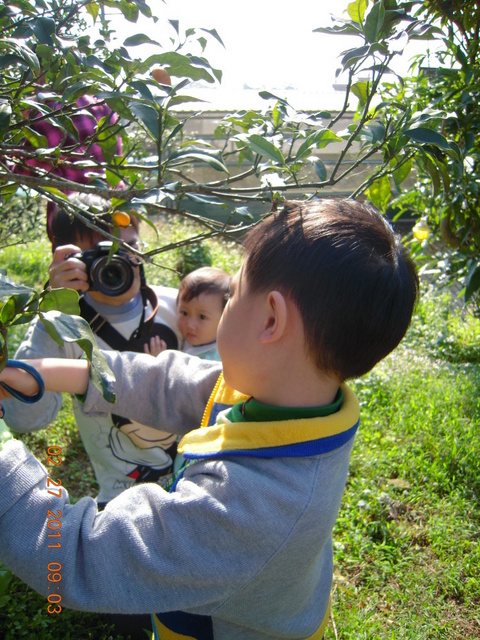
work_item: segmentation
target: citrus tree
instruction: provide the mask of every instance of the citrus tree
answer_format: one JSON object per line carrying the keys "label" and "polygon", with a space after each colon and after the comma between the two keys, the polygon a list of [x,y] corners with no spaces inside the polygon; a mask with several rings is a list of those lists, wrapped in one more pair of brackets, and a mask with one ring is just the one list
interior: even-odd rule
{"label": "citrus tree", "polygon": [[389,104],[397,104],[399,109],[416,114],[428,111],[434,120],[434,130],[450,140],[447,146],[442,139],[440,144],[425,146],[416,158],[416,182],[408,191],[396,194],[394,201],[399,211],[414,210],[427,222],[434,238],[439,241],[437,251],[433,256],[438,277],[448,282],[463,281],[465,301],[473,301],[478,311],[480,283],[480,210],[479,206],[480,138],[480,66],[479,51],[480,7],[474,0],[454,1],[430,0],[411,4],[423,21],[433,21],[441,28],[440,45],[434,52],[426,51],[414,60],[410,77],[383,86],[379,96]]}
{"label": "citrus tree", "polygon": [[[445,42],[447,19],[442,22],[429,3],[388,0],[353,0],[345,16],[315,31],[356,36],[359,44],[343,52],[338,68],[347,76],[344,105],[339,113],[301,111],[281,97],[262,91],[265,109],[228,113],[217,127],[215,144],[187,135],[187,123],[202,113],[181,112],[178,106],[198,102],[190,93],[195,83],[220,83],[222,71],[212,67],[205,54],[212,39],[223,44],[217,31],[198,27],[182,30],[175,19],[158,25],[156,42],[135,28],[139,16],[156,21],[146,0],[14,0],[0,9],[0,200],[5,211],[19,195],[52,204],[62,202],[72,214],[94,227],[97,215],[67,201],[67,193],[77,191],[101,195],[111,203],[111,210],[137,215],[149,223],[152,215],[182,216],[195,220],[203,231],[186,242],[197,242],[217,234],[235,237],[290,196],[310,198],[346,181],[354,172],[362,172],[362,181],[350,194],[355,197],[364,194],[385,212],[393,203],[404,209],[407,205],[402,189],[414,173],[434,186],[433,198],[449,193],[448,174],[464,175],[465,146],[459,138],[460,114],[447,109],[447,104],[428,101],[428,87],[413,100],[415,80],[392,82],[392,64],[412,40],[437,38]],[[1,328],[4,336],[9,326],[39,311],[48,292],[37,295],[39,309],[21,294],[2,292]],[[132,35],[118,43],[110,19],[111,11],[131,24]],[[333,143],[338,152],[335,164],[327,167],[323,153]],[[146,42],[157,51],[144,59],[134,52]],[[142,255],[151,261],[168,248],[160,246]],[[198,180],[192,166],[205,166],[207,179]],[[353,111],[348,128],[339,130],[340,120]],[[56,293],[55,304],[62,309],[63,293]],[[444,218],[438,208],[429,212],[430,217]],[[121,245],[115,230],[108,238]],[[97,36],[86,27],[97,23]]]}

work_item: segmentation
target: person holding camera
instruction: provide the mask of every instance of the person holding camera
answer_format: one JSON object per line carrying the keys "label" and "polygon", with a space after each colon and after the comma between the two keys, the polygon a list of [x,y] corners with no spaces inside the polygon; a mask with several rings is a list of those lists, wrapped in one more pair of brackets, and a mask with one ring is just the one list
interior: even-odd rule
{"label": "person holding camera", "polygon": [[[61,207],[56,207],[51,214],[49,222],[53,253],[49,269],[49,285],[53,288],[70,288],[79,291],[81,316],[89,323],[101,349],[143,352],[156,356],[164,349],[179,349],[183,340],[178,327],[176,313],[177,288],[147,285],[142,262],[133,253],[120,249],[113,256],[109,256],[112,243]],[[129,487],[146,482],[153,482],[163,486],[171,480],[177,449],[177,436],[110,413],[98,413],[94,416],[85,415],[77,398],[72,395],[72,404],[77,426],[98,483],[97,507],[101,512],[108,502]],[[5,422],[13,431],[22,432],[44,429],[55,419],[62,405],[62,393],[46,393],[37,404],[26,404],[12,400],[4,400]],[[59,346],[47,333],[44,326],[37,318],[30,325],[23,341],[15,353],[15,358],[57,357],[68,358],[83,358],[83,351],[74,343]],[[106,621],[114,626],[115,632],[135,640],[145,637],[143,629],[151,629],[150,616],[136,615],[105,614]],[[109,203],[96,196],[74,193],[68,199],[99,214],[95,224],[111,233],[115,225],[108,213]],[[140,249],[139,220],[131,215],[129,226],[119,227],[120,238],[133,249]]]}
{"label": "person holding camera", "polygon": [[[181,347],[182,337],[177,326],[176,311],[177,289],[163,286],[150,287],[146,283],[142,263],[137,256],[122,249],[110,256],[111,244],[98,232],[89,228],[78,218],[58,206],[51,219],[54,251],[49,270],[49,285],[53,288],[72,288],[79,292],[81,314],[89,323],[101,349],[121,351],[145,352],[155,356],[164,348],[177,349]],[[129,487],[142,482],[155,482],[163,486],[170,479],[176,454],[177,438],[169,432],[162,432],[112,414],[102,414],[88,417],[82,413],[82,405],[74,396],[73,408],[78,428],[86,451],[90,459],[99,487],[97,501],[100,511],[113,498]],[[9,409],[9,401],[5,401],[6,421],[11,429],[18,432],[43,429],[54,420],[62,404],[62,395],[58,393],[47,393],[37,405],[16,404]],[[15,358],[57,357],[78,358],[83,357],[83,351],[74,343],[59,346],[47,333],[43,324],[36,319],[31,324],[22,343],[16,351]],[[97,224],[110,233],[114,225],[108,213],[108,203],[99,197],[76,193],[68,197],[98,214]],[[121,239],[136,250],[140,247],[138,219],[132,216],[129,226],[119,228]]]}

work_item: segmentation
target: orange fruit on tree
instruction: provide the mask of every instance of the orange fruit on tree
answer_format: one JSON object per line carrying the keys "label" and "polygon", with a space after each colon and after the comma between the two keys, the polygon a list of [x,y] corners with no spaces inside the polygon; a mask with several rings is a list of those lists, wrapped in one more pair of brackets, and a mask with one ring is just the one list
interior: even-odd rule
{"label": "orange fruit on tree", "polygon": [[118,212],[113,213],[112,218],[113,222],[119,227],[126,227],[130,225],[131,219],[129,214],[121,211],[116,211]]}
{"label": "orange fruit on tree", "polygon": [[171,79],[170,75],[167,70],[161,67],[154,67],[151,72],[152,77],[161,84],[171,86]]}

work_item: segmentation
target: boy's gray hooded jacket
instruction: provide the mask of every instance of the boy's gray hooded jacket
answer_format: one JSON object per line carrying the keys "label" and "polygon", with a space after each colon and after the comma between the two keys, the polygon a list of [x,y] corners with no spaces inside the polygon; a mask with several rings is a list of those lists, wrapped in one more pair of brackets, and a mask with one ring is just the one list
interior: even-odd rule
{"label": "boy's gray hooded jacket", "polygon": [[[331,535],[346,480],[353,437],[358,424],[358,404],[353,394],[344,386],[345,402],[337,413],[326,418],[263,423],[230,423],[220,414],[217,426],[195,430],[183,440],[183,454],[192,461],[170,494],[152,483],[129,489],[110,502],[102,513],[98,513],[94,499],[84,498],[72,506],[63,485],[68,485],[68,478],[62,478],[62,466],[47,466],[48,473],[62,480],[61,498],[48,493],[45,468],[18,442],[7,443],[0,455],[0,560],[29,585],[46,596],[58,593],[64,607],[100,612],[157,613],[155,621],[158,638],[194,638],[200,640],[241,640],[321,638],[327,613],[333,571]],[[152,426],[167,424],[181,436],[200,424],[204,408],[221,373],[221,365],[169,350],[156,359],[139,354],[105,352],[117,380],[115,412]],[[91,384],[84,402],[85,412],[108,412],[108,405]],[[48,564],[61,563],[61,582],[48,582]],[[210,415],[231,403],[218,393]],[[48,522],[61,521],[61,529],[49,528]],[[61,548],[49,548],[50,540],[61,541]],[[47,538],[54,529],[61,532],[61,538]]]}

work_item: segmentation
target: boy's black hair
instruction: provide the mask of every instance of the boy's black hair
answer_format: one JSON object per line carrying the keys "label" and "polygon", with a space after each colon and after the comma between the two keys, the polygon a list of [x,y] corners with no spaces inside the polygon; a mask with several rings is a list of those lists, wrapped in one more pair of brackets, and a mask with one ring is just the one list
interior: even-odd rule
{"label": "boy's black hair", "polygon": [[203,293],[220,295],[222,302],[222,308],[224,308],[229,296],[229,290],[231,277],[223,270],[215,267],[202,267],[187,274],[182,280],[179,287],[177,301],[181,298],[185,301],[188,302],[197,297]]}
{"label": "boy's black hair", "polygon": [[[57,205],[52,213],[49,227],[52,240],[53,247],[76,243],[78,239],[86,239],[93,244],[105,239],[101,234],[87,226],[82,220],[68,212],[63,206]],[[110,204],[107,200],[95,195],[79,193],[75,193],[68,196],[72,203],[80,205],[99,215],[95,220],[95,224],[100,228],[111,233],[114,226],[111,215],[107,214]],[[139,221],[135,216],[131,216],[131,223],[138,232]]]}
{"label": "boy's black hair", "polygon": [[419,293],[419,281],[415,265],[407,250],[386,219],[373,206],[348,199],[323,199],[306,202],[288,202],[282,211],[272,215],[250,231],[245,240],[246,258],[245,268],[248,287],[253,294],[277,289],[291,299],[299,309],[303,323],[307,351],[320,371],[337,376],[341,381],[363,375],[397,346],[408,328]]}

